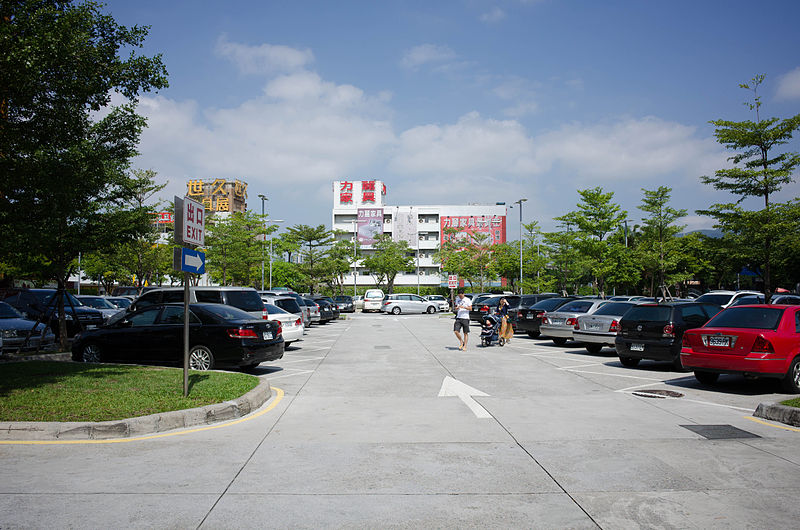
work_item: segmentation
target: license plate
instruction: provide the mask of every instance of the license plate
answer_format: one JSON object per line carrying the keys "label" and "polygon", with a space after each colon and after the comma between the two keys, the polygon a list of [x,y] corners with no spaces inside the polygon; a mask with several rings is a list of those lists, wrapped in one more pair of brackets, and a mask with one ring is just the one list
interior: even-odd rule
{"label": "license plate", "polygon": [[263,332],[263,340],[270,340],[274,337],[273,336],[272,332]]}
{"label": "license plate", "polygon": [[90,330],[96,329],[97,327],[96,325],[90,324],[85,326],[85,329]]}
{"label": "license plate", "polygon": [[554,325],[564,325],[565,323],[565,319],[551,319],[551,323]]}
{"label": "license plate", "polygon": [[525,318],[528,319],[534,319],[534,315],[532,314],[527,314]]}
{"label": "license plate", "polygon": [[710,336],[708,339],[709,346],[720,347],[730,347],[730,337],[724,336]]}
{"label": "license plate", "polygon": [[600,323],[590,323],[586,325],[586,330],[597,331],[601,330],[602,326]]}
{"label": "license plate", "polygon": [[631,352],[632,351],[640,351],[638,352],[644,351],[644,344],[636,343],[632,343],[630,347]]}

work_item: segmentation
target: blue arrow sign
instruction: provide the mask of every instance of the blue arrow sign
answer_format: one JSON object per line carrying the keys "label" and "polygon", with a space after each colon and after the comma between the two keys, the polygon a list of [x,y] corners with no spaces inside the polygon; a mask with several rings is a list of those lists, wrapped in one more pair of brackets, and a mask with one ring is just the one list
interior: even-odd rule
{"label": "blue arrow sign", "polygon": [[182,248],[181,253],[180,270],[191,273],[202,274],[205,272],[205,252],[194,250],[187,248]]}

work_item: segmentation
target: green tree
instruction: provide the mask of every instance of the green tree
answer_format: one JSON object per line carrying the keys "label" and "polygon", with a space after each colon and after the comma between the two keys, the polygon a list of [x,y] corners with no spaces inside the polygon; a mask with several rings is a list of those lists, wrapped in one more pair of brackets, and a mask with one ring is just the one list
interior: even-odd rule
{"label": "green tree", "polygon": [[[145,122],[134,110],[140,93],[167,86],[166,71],[159,55],[151,58],[135,53],[142,45],[149,29],[137,26],[129,28],[118,25],[110,15],[102,14],[98,4],[91,2],[76,4],[55,0],[23,0],[0,3],[0,156],[0,226],[14,226],[14,230],[4,230],[0,251],[41,279],[54,280],[64,289],[78,255],[133,239],[147,230],[149,222],[146,210],[125,208],[136,187],[127,171]],[[59,307],[62,347],[67,347],[63,306]],[[114,107],[109,106],[115,91],[126,97],[127,103]],[[120,58],[120,49],[126,48],[127,58]]]}
{"label": "green tree", "polygon": [[577,205],[578,209],[556,219],[556,220],[576,226],[578,232],[576,242],[577,246],[583,257],[589,260],[594,286],[600,294],[604,293],[606,277],[614,267],[606,262],[609,247],[606,237],[613,231],[617,230],[628,214],[612,201],[614,192],[604,193],[601,187],[577,191],[582,199]]}
{"label": "green tree", "polygon": [[[256,278],[260,279],[261,263],[264,258],[262,242],[259,237],[264,231],[262,217],[248,210],[244,212],[234,212],[227,216],[215,216],[207,219],[206,237],[207,257],[207,267],[213,279],[224,285],[256,286]],[[265,227],[268,233],[278,229],[273,225]]]}
{"label": "green tree", "polygon": [[[639,250],[648,269],[653,282],[662,290],[668,286],[685,279],[686,273],[679,270],[681,246],[677,236],[685,227],[685,225],[675,225],[676,220],[686,216],[687,210],[674,208],[669,205],[672,189],[666,186],[660,186],[654,190],[642,189],[644,196],[638,208],[647,214],[643,221]],[[651,285],[651,293],[655,294],[655,285]]]}
{"label": "green tree", "polygon": [[579,234],[570,230],[568,225],[565,230],[547,233],[543,234],[546,247],[546,257],[549,263],[549,273],[554,279],[554,284],[559,292],[567,294],[577,292],[580,280],[586,275],[587,265],[577,247]]}
{"label": "green tree", "polygon": [[[749,120],[738,122],[726,120],[716,120],[709,122],[714,125],[717,141],[736,154],[727,159],[733,162],[734,168],[716,170],[714,177],[701,176],[702,182],[712,185],[715,189],[728,192],[740,198],[734,203],[720,203],[712,205],[708,210],[699,210],[698,213],[715,217],[718,227],[734,236],[734,241],[751,260],[762,267],[766,300],[770,300],[772,289],[773,244],[783,231],[791,228],[792,220],[780,216],[781,209],[771,201],[772,195],[794,180],[792,174],[800,163],[800,155],[793,152],[774,153],[774,149],[789,142],[800,125],[800,114],[785,119],[773,118],[760,119],[760,110],[762,103],[757,91],[765,78],[764,74],[755,76],[749,83],[740,84],[741,88],[753,91],[753,102],[745,104],[755,113],[756,121]],[[741,204],[748,198],[759,199],[764,206],[756,210],[746,210]]]}
{"label": "green tree", "polygon": [[330,246],[326,255],[321,259],[319,264],[323,280],[334,293],[343,294],[344,277],[352,271],[352,264],[354,260],[354,255],[353,246],[350,241],[340,240]]}
{"label": "green tree", "polygon": [[288,232],[290,240],[295,241],[300,247],[300,255],[303,261],[300,265],[300,269],[308,281],[309,293],[314,294],[316,285],[324,280],[324,271],[319,267],[319,263],[327,254],[328,246],[333,242],[332,232],[326,229],[324,225],[320,225],[313,227],[301,224],[289,228]]}
{"label": "green tree", "polygon": [[391,235],[384,234],[377,237],[375,242],[372,246],[374,252],[364,258],[361,264],[376,278],[376,284],[385,283],[388,294],[393,292],[395,279],[398,273],[409,270],[414,264],[413,252],[406,241],[393,241]]}

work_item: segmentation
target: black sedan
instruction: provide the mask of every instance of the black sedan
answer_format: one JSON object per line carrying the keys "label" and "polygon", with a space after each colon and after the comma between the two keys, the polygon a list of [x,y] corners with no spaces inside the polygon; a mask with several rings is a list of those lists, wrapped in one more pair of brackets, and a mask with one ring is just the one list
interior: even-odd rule
{"label": "black sedan", "polygon": [[335,319],[338,318],[338,308],[332,303],[324,299],[320,298],[318,299],[314,299],[314,302],[319,306],[320,316],[320,323],[326,323]]}
{"label": "black sedan", "polygon": [[351,296],[343,295],[333,296],[333,301],[337,304],[339,311],[343,313],[350,312],[350,313],[355,312],[355,307],[353,299]]}
{"label": "black sedan", "polygon": [[[152,305],[135,312],[121,315],[108,324],[97,329],[78,334],[73,342],[72,357],[74,361],[183,365],[183,329],[184,313],[182,304]],[[207,370],[220,366],[249,369],[263,362],[283,358],[284,342],[280,322],[254,319],[252,315],[233,307],[220,304],[198,303],[190,305],[190,345],[189,360],[190,368],[196,370]]]}
{"label": "black sedan", "polygon": [[[0,302],[0,343],[0,349],[3,353],[18,352],[40,348],[48,349],[54,345],[55,337],[52,331],[47,325],[23,318],[22,314],[13,307],[3,302]],[[30,332],[30,336],[26,344],[25,340]]]}

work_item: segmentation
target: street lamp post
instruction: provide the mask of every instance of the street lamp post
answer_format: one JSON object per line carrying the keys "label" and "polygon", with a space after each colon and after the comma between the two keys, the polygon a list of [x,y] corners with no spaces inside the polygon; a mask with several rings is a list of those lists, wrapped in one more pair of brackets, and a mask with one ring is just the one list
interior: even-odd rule
{"label": "street lamp post", "polygon": [[625,219],[624,221],[623,219],[624,227],[624,238],[625,246],[627,249],[628,245],[628,224],[626,224],[630,221],[633,222],[633,220],[631,220]]}
{"label": "street lamp post", "polygon": [[519,263],[519,294],[522,295],[523,268],[523,252],[522,250],[523,246],[522,241],[523,237],[522,232],[522,203],[527,201],[527,198],[522,198],[514,202],[514,204],[519,204],[519,238],[520,236],[519,243],[520,258]]}
{"label": "street lamp post", "polygon": [[[262,227],[264,231],[264,235],[266,238],[266,223],[264,222],[265,208],[265,203],[268,199],[265,195],[259,194],[258,196],[261,200],[261,205]],[[262,249],[261,272],[261,290],[264,291],[264,245],[265,241],[262,241]]]}
{"label": "street lamp post", "polygon": [[[272,283],[272,274],[273,252],[273,238],[270,234],[270,244],[269,267],[269,287],[271,291],[273,286]],[[285,220],[269,220],[265,222],[272,223],[281,223]]]}
{"label": "street lamp post", "polygon": [[354,295],[354,299],[357,295],[357,233],[357,218],[352,221],[353,225],[353,253],[353,265]]}

